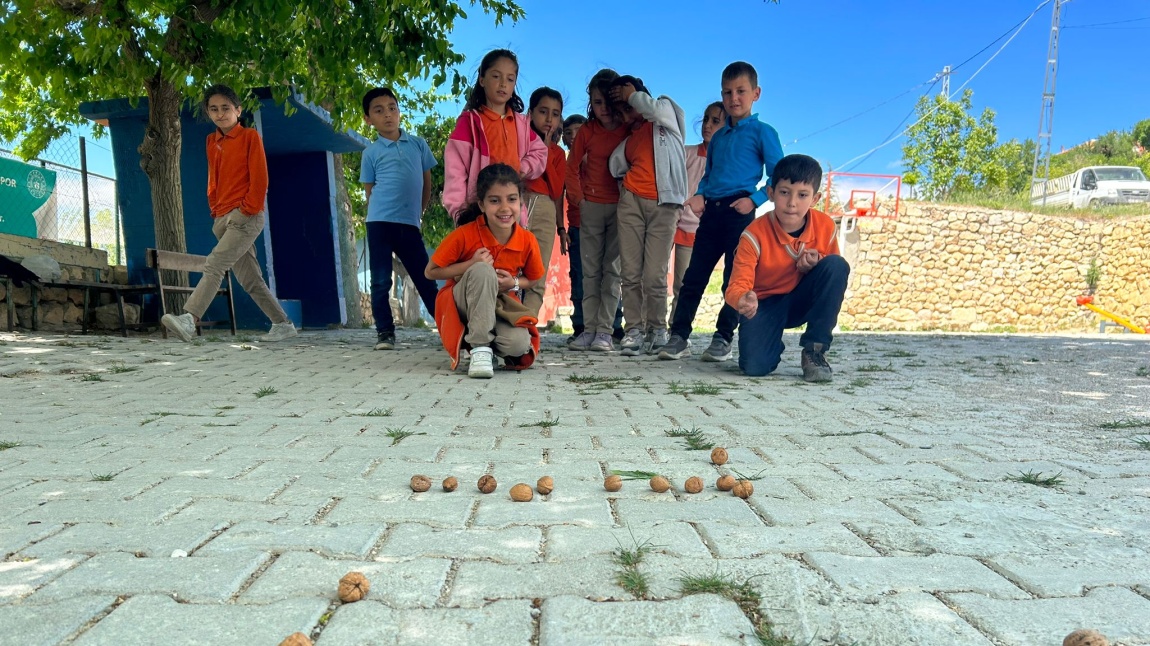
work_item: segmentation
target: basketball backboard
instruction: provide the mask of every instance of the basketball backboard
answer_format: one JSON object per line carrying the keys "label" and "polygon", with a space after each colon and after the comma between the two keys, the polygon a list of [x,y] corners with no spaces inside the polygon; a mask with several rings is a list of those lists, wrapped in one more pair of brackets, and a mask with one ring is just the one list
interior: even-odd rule
{"label": "basketball backboard", "polygon": [[826,176],[822,205],[822,210],[833,217],[872,217],[897,218],[899,213],[901,188],[901,176],[830,172]]}

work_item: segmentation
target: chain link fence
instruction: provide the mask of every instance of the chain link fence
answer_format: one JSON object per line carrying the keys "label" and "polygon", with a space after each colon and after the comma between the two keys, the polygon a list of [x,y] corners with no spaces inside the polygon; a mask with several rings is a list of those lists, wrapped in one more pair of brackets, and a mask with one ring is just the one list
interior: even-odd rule
{"label": "chain link fence", "polygon": [[[53,195],[41,217],[36,237],[107,251],[110,266],[124,263],[124,248],[122,228],[122,217],[119,211],[116,190],[116,180],[109,176],[91,171],[92,167],[112,169],[112,153],[104,142],[96,142],[84,137],[67,134],[53,142],[39,158],[27,161],[20,160],[10,149],[0,148],[0,157],[18,161],[53,172],[56,176]],[[15,207],[0,198],[0,213]]]}

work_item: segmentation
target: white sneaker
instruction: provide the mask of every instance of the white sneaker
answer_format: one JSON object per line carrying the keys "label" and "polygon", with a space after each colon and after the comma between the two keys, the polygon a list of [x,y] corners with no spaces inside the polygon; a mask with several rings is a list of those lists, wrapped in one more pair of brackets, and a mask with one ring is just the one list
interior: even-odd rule
{"label": "white sneaker", "polygon": [[291,320],[286,322],[273,324],[268,333],[260,337],[260,341],[271,342],[281,341],[298,335],[298,332]]}
{"label": "white sneaker", "polygon": [[644,335],[642,329],[635,327],[627,331],[620,343],[621,356],[638,356],[641,352],[644,340]]}
{"label": "white sneaker", "polygon": [[665,329],[657,329],[647,335],[650,342],[646,353],[653,355],[658,354],[661,350],[668,342],[668,331]]}
{"label": "white sneaker", "polygon": [[468,377],[473,378],[489,379],[493,377],[493,353],[490,347],[478,347],[471,350],[471,356],[468,371]]}
{"label": "white sneaker", "polygon": [[161,319],[162,324],[171,332],[185,342],[191,342],[195,336],[196,328],[193,316],[189,313],[185,313],[180,315],[166,314]]}

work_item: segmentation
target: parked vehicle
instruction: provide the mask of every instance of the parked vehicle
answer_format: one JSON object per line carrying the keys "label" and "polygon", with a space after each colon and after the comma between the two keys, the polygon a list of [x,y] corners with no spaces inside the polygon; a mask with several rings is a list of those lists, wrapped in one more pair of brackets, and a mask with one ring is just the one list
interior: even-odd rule
{"label": "parked vehicle", "polygon": [[1124,204],[1150,203],[1150,182],[1139,168],[1126,166],[1093,166],[1080,169],[1071,174],[1031,185],[1031,203],[1037,205],[1063,205],[1069,208],[1082,208]]}

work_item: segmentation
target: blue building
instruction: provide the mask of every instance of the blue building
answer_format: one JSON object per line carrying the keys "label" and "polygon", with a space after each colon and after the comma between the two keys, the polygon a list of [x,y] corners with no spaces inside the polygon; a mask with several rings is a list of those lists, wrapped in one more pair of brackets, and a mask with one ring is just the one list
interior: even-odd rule
{"label": "blue building", "polygon": [[[287,101],[294,110],[289,116],[267,89],[256,91],[262,107],[251,115],[264,143],[269,173],[268,209],[264,234],[256,241],[257,255],[271,288],[280,299],[300,301],[304,327],[321,327],[348,322],[341,268],[341,254],[356,252],[338,234],[337,183],[344,180],[335,176],[333,153],[359,152],[370,142],[353,132],[335,132],[327,112],[294,93]],[[79,109],[83,116],[107,125],[110,129],[129,274],[132,282],[155,282],[145,262],[145,250],[156,243],[149,179],[141,168],[138,150],[147,126],[147,98],[140,98],[134,106],[127,98],[83,103]],[[207,255],[215,244],[207,201],[207,160],[203,142],[214,127],[210,122],[193,114],[189,105],[181,117],[183,140],[181,163],[185,230],[188,253]],[[235,289],[237,324],[243,328],[266,328],[267,320],[243,289]],[[215,303],[207,318],[227,317],[221,303]]]}

